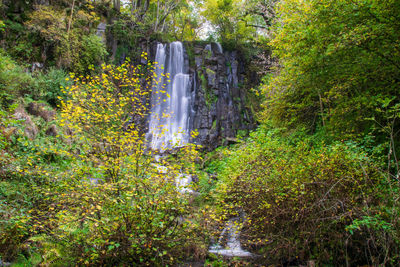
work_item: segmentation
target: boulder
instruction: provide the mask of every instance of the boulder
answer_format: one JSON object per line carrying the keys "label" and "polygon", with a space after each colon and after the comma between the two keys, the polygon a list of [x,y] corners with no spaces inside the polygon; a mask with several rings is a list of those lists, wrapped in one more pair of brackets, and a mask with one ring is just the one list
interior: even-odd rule
{"label": "boulder", "polygon": [[17,120],[21,121],[25,127],[24,130],[24,134],[30,139],[34,139],[37,135],[39,131],[37,126],[33,123],[31,118],[29,115],[22,106],[19,106],[15,111],[13,117]]}
{"label": "boulder", "polygon": [[51,109],[44,104],[43,103],[31,102],[28,106],[27,111],[32,115],[41,117],[47,122],[54,120],[56,113],[53,109]]}
{"label": "boulder", "polygon": [[8,140],[10,140],[10,137],[18,132],[18,128],[16,127],[7,127],[9,128],[5,128],[2,132],[3,136]]}
{"label": "boulder", "polygon": [[58,134],[58,133],[57,129],[55,125],[50,125],[52,126],[49,126],[47,130],[45,132],[46,135],[51,136],[57,136]]}

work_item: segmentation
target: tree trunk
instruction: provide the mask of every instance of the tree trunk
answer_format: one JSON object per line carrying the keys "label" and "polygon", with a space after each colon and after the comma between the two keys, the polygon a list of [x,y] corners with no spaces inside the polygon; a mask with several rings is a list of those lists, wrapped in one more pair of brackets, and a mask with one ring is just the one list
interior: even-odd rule
{"label": "tree trunk", "polygon": [[318,92],[319,99],[320,109],[322,121],[322,125],[325,127],[324,112],[323,104],[321,95],[319,91]]}
{"label": "tree trunk", "polygon": [[156,21],[154,27],[154,32],[158,31],[157,30],[158,25],[159,21],[159,0],[157,0],[157,6],[156,17]]}
{"label": "tree trunk", "polygon": [[67,35],[67,60],[69,65],[71,61],[70,58],[70,49],[71,51],[70,44],[70,32],[73,16],[74,8],[75,4],[75,0],[73,0],[72,5],[70,17],[68,22]]}
{"label": "tree trunk", "polygon": [[112,35],[112,52],[111,61],[114,62],[115,62],[117,49],[117,44],[118,46],[117,40],[114,35],[113,37]]}
{"label": "tree trunk", "polygon": [[116,13],[120,13],[120,7],[121,6],[120,2],[121,4],[120,0],[114,0],[114,9],[118,12]]}

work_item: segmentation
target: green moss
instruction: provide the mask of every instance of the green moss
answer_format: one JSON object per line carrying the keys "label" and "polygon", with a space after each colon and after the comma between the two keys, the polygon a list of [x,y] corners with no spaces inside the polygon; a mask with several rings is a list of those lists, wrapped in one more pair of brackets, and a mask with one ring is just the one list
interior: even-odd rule
{"label": "green moss", "polygon": [[216,126],[217,122],[215,119],[212,124],[212,129],[211,127],[212,130],[216,129]]}
{"label": "green moss", "polygon": [[[217,97],[208,86],[207,84],[207,80],[203,72],[199,71],[198,70],[198,75],[200,79],[202,88],[203,88],[205,97],[205,101],[208,108],[209,109],[210,109],[212,104],[216,102],[218,98]],[[212,70],[207,69],[207,70],[212,71]]]}
{"label": "green moss", "polygon": [[189,59],[189,64],[191,68],[195,67],[195,57],[194,46],[189,42],[185,42],[185,46],[187,54]]}
{"label": "green moss", "polygon": [[215,75],[216,73],[216,72],[208,68],[206,68],[206,73],[209,75]]}
{"label": "green moss", "polygon": [[212,56],[212,51],[208,51],[207,49],[206,58],[206,59],[210,59]]}

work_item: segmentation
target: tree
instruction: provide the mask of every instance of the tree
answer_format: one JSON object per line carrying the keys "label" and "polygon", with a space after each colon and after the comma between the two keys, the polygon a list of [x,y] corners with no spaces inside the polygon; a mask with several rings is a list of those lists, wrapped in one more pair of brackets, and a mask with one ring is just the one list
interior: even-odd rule
{"label": "tree", "polygon": [[[44,257],[68,265],[73,264],[112,265],[119,263],[158,265],[175,262],[175,255],[180,255],[179,246],[187,239],[183,232],[189,224],[179,220],[187,211],[188,198],[180,193],[175,183],[176,178],[180,171],[190,173],[193,169],[193,159],[196,155],[190,146],[183,148],[175,157],[165,158],[158,163],[147,148],[142,118],[146,118],[149,108],[146,99],[149,94],[152,82],[158,82],[151,64],[134,66],[127,62],[119,66],[103,65],[100,75],[87,77],[71,75],[74,84],[64,89],[69,98],[61,103],[61,119],[59,127],[67,128],[69,133],[62,136],[71,144],[56,152],[70,159],[69,169],[64,173],[57,172],[47,186],[41,186],[34,189],[47,197],[30,210],[34,235],[31,240],[40,244]],[[52,254],[52,250],[60,251],[56,255]]]}
{"label": "tree", "polygon": [[[278,75],[265,85],[264,93],[267,97],[265,113],[265,118],[272,118],[280,124],[293,127],[305,126],[312,132],[320,125],[335,136],[348,137],[368,132],[374,123],[366,119],[376,115],[379,120],[386,120],[375,112],[380,103],[379,98],[389,98],[398,95],[400,68],[400,25],[399,21],[400,7],[397,1],[365,0],[361,1],[343,0],[306,1],[290,0],[280,2],[277,7],[278,19],[274,27],[274,33],[271,45],[282,66]],[[390,104],[395,105],[398,99]]]}
{"label": "tree", "polygon": [[[202,15],[215,27],[221,42],[225,44],[229,44],[232,46],[239,44],[244,44],[252,42],[257,39],[259,35],[264,35],[269,24],[269,15],[263,13],[263,10],[270,10],[269,5],[265,4],[265,9],[260,9],[260,5],[264,7],[260,2],[256,1],[219,0],[205,0],[202,4],[200,10],[202,10]],[[265,19],[259,15],[261,14],[265,15]],[[270,3],[270,1],[266,1],[266,3]]]}
{"label": "tree", "polygon": [[103,65],[101,75],[82,80],[78,77],[73,76],[75,84],[68,88],[69,100],[62,102],[62,112],[63,122],[76,134],[81,134],[83,139],[82,150],[94,154],[96,162],[102,165],[106,173],[106,180],[110,182],[118,182],[122,167],[127,157],[137,161],[131,166],[136,174],[140,171],[138,161],[146,148],[145,140],[143,131],[133,118],[143,118],[148,113],[148,106],[144,104],[151,88],[151,79],[147,76],[144,89],[140,81],[144,74],[140,67],[133,67],[127,62],[118,67],[114,67],[110,65]]}
{"label": "tree", "polygon": [[42,39],[43,51],[52,50],[55,57],[56,65],[59,67],[74,69],[75,72],[81,73],[87,70],[88,66],[92,64],[96,65],[101,64],[107,54],[105,47],[100,38],[91,33],[90,26],[99,19],[95,12],[93,12],[94,7],[90,5],[82,7],[73,1],[68,14],[65,9],[58,6],[52,6],[38,5],[33,12],[29,14],[29,20],[25,23],[32,31],[37,33]]}
{"label": "tree", "polygon": [[193,41],[198,39],[198,35],[201,28],[201,24],[205,21],[197,12],[196,14],[196,9],[195,4],[187,3],[180,8],[180,12],[174,12],[171,14],[172,26],[169,30],[171,35],[173,35],[175,40],[186,41]]}

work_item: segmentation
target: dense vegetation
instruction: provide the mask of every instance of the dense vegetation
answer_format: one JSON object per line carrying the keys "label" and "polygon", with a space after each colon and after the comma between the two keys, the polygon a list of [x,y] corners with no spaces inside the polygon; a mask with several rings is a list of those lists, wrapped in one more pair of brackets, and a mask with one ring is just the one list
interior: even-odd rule
{"label": "dense vegetation", "polygon": [[[237,265],[328,265],[341,266],[382,265],[395,266],[400,260],[399,146],[400,88],[400,0],[206,0],[193,2],[161,0],[132,1],[104,0],[3,1],[0,7],[0,262],[11,262],[17,266],[129,265],[168,266],[194,261],[214,266]],[[208,153],[202,151],[194,144],[175,150],[159,162],[146,147],[145,130],[142,126],[149,110],[147,103],[155,77],[152,63],[142,49],[152,40],[219,41],[225,49],[238,50],[244,55],[249,70],[261,76],[259,87],[248,89],[249,103],[258,120],[258,128],[245,137],[238,133],[237,143]],[[217,239],[227,220],[240,216],[242,247],[258,256],[244,260],[218,257],[207,252],[213,239]],[[199,180],[193,187],[199,194],[181,194],[174,184],[179,173],[194,174]],[[96,29],[101,22],[107,25],[104,34]]]}

